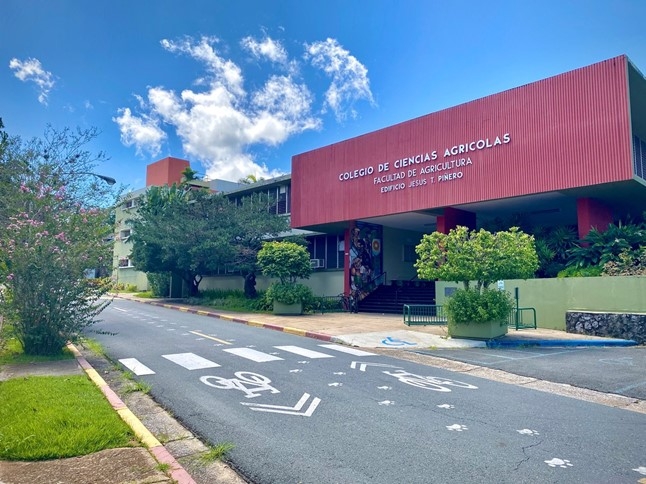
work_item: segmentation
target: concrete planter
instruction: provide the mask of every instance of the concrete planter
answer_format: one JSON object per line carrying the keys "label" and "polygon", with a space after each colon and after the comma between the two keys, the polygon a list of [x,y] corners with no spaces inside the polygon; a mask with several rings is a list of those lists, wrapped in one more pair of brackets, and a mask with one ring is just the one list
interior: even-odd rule
{"label": "concrete planter", "polygon": [[478,339],[483,339],[487,340],[500,337],[506,334],[508,329],[507,321],[493,321],[495,322],[483,323],[472,323],[468,324],[462,323],[455,323],[449,322],[448,327],[449,336],[453,338]]}
{"label": "concrete planter", "polygon": [[279,302],[274,300],[273,303],[273,314],[280,315],[299,315],[303,313],[302,306],[302,302],[291,304],[287,304]]}

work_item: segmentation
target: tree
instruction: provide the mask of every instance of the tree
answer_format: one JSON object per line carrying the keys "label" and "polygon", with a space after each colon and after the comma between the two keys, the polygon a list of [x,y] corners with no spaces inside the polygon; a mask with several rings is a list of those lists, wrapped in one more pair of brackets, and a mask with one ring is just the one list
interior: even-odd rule
{"label": "tree", "polygon": [[1,219],[6,223],[0,235],[0,280],[3,288],[0,294],[0,309],[27,354],[42,355],[59,353],[66,342],[77,338],[81,330],[91,325],[108,303],[99,299],[109,289],[109,285],[85,277],[86,270],[103,266],[110,260],[111,246],[103,241],[112,233],[108,200],[115,200],[110,188],[92,174],[96,164],[106,158],[104,154],[93,155],[83,147],[97,136],[97,130],[56,130],[50,127],[46,130],[43,138],[25,142],[16,137],[2,136],[0,155],[1,176],[0,193],[4,203],[1,210]]}
{"label": "tree", "polygon": [[274,241],[264,243],[258,255],[258,263],[263,273],[270,277],[275,277],[279,279],[281,284],[294,284],[298,278],[309,278],[312,270],[311,267],[309,254],[306,248],[294,242]]}
{"label": "tree", "polygon": [[[505,320],[511,311],[512,303],[507,292],[488,289],[492,283],[499,280],[531,277],[538,268],[538,258],[534,245],[534,238],[513,227],[507,231],[493,233],[483,230],[469,232],[467,227],[460,226],[445,234],[437,232],[424,236],[416,249],[419,257],[415,264],[420,279],[437,279],[462,283],[464,287],[453,294],[446,305],[449,322],[449,334],[456,334],[456,324],[485,323]],[[475,287],[471,287],[471,282],[475,282]]]}
{"label": "tree", "polygon": [[257,261],[257,255],[266,239],[285,233],[289,230],[289,218],[284,216],[270,215],[270,209],[274,204],[274,200],[266,194],[259,193],[243,199],[235,208],[235,218],[238,228],[232,241],[232,247],[234,251],[234,258],[231,264],[245,277],[245,296],[250,297],[255,297],[255,275],[258,270]]}
{"label": "tree", "polygon": [[269,200],[265,197],[244,200],[237,206],[224,195],[211,193],[206,189],[196,189],[186,184],[175,185],[168,187],[151,187],[142,198],[137,217],[131,221],[133,230],[129,242],[133,243],[131,257],[137,269],[150,273],[169,272],[183,279],[190,289],[190,294],[195,297],[199,292],[199,285],[204,276],[213,274],[226,265],[234,265],[246,275],[255,272],[255,260],[262,240],[288,228],[287,218],[268,213]]}
{"label": "tree", "polygon": [[465,289],[469,289],[472,281],[476,284],[475,289],[480,292],[496,281],[505,279],[524,278],[532,277],[539,265],[533,237],[522,232],[515,226],[506,231],[493,233],[483,230],[469,232],[467,227],[460,226],[445,234],[437,232],[425,235],[416,249],[419,258],[415,264],[420,279],[437,279],[462,283]]}
{"label": "tree", "polygon": [[278,278],[280,282],[271,284],[267,292],[266,297],[271,300],[286,304],[301,303],[312,298],[312,292],[306,285],[296,283],[298,278],[309,278],[312,270],[310,264],[310,257],[306,248],[294,242],[282,241],[265,242],[258,254],[258,264],[265,275]]}

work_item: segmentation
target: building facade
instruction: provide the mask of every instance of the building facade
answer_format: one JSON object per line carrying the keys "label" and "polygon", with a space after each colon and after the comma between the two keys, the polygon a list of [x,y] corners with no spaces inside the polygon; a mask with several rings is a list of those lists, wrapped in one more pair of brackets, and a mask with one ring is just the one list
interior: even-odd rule
{"label": "building facade", "polygon": [[[212,188],[236,200],[256,192],[265,192],[276,199],[275,213],[290,217],[293,231],[307,237],[314,272],[308,283],[318,295],[333,295],[363,289],[367,286],[415,279],[416,246],[424,234],[437,230],[445,233],[460,224],[476,229],[492,220],[519,214],[533,226],[575,225],[581,238],[593,227],[602,230],[610,223],[631,216],[640,216],[646,207],[646,80],[626,56],[620,56],[599,63],[496,94],[294,156],[291,174],[247,185],[214,180]],[[130,193],[118,209],[115,249],[116,281],[146,287],[145,277],[129,263],[128,220],[132,215],[143,189]],[[146,186],[177,183],[190,162],[174,158],[166,158],[148,166]],[[235,268],[222,268],[222,273],[204,279],[200,288],[242,288],[242,278],[235,274]],[[267,284],[259,277],[260,290]]]}
{"label": "building facade", "polygon": [[344,286],[338,289],[349,293],[359,272],[374,277],[384,274],[383,281],[414,278],[414,249],[423,234],[437,230],[445,233],[460,224],[475,229],[492,218],[521,214],[534,225],[576,225],[581,238],[593,227],[603,230],[609,223],[630,215],[641,215],[646,206],[646,80],[625,55],[392,126],[292,157],[292,227],[328,234],[343,234]]}

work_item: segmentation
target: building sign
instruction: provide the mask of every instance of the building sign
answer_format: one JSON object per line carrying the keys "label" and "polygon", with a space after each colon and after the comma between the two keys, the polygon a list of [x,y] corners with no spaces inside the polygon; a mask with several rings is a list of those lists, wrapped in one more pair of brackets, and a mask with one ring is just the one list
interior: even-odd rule
{"label": "building sign", "polygon": [[430,150],[408,157],[402,157],[393,161],[367,165],[357,169],[338,173],[339,182],[349,182],[369,178],[382,194],[407,189],[429,186],[438,183],[443,183],[462,179],[466,170],[477,160],[477,152],[509,144],[511,140],[511,133],[505,133],[500,136],[489,137],[444,148],[441,160],[438,150]]}

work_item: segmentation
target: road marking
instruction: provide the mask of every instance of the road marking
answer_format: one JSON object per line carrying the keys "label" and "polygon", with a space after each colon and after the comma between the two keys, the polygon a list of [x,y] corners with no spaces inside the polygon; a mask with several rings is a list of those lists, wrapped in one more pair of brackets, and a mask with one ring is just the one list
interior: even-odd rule
{"label": "road marking", "polygon": [[257,362],[266,362],[280,360],[284,360],[282,358],[264,353],[253,349],[247,348],[233,348],[231,349],[224,349],[223,351]]}
{"label": "road marking", "polygon": [[309,358],[313,359],[320,358],[334,358],[334,356],[295,346],[287,345],[289,346],[274,346],[274,348],[292,353]]}
{"label": "road marking", "polygon": [[359,371],[365,372],[367,367],[369,366],[380,367],[385,367],[390,368],[401,369],[401,367],[385,364],[375,363],[361,362],[353,361],[351,364],[351,368],[355,370],[359,366]]}
{"label": "road marking", "polygon": [[376,354],[361,350],[345,346],[342,346],[334,344],[321,344],[317,346],[337,351],[357,356],[376,356]]}
{"label": "road marking", "polygon": [[316,409],[321,401],[321,398],[314,398],[308,408],[305,412],[300,412],[310,396],[308,393],[304,393],[304,394],[294,407],[252,403],[244,402],[239,402],[243,405],[251,407],[251,410],[264,412],[277,413],[310,417]]}
{"label": "road marking", "polygon": [[131,371],[138,376],[155,374],[155,372],[134,358],[127,358],[123,359],[119,359],[118,361]]}
{"label": "road marking", "polygon": [[382,344],[390,346],[412,346],[417,345],[417,343],[413,343],[402,340],[397,338],[393,338],[389,336],[387,337],[381,341]]}
{"label": "road marking", "polygon": [[128,312],[127,310],[115,307],[112,308],[115,310],[125,312],[127,313]]}
{"label": "road marking", "polygon": [[189,370],[193,370],[200,369],[220,367],[221,365],[199,356],[193,353],[181,353],[179,354],[175,354],[161,355],[165,358]]}
{"label": "road marking", "polygon": [[614,391],[616,393],[620,393],[620,394],[628,390],[629,390],[642,386],[646,385],[646,382],[641,382],[635,384],[624,387]]}
{"label": "road marking", "polygon": [[210,336],[204,334],[197,331],[188,331],[191,333],[200,336],[204,338],[210,339],[220,343],[229,345],[233,343],[223,340]]}

